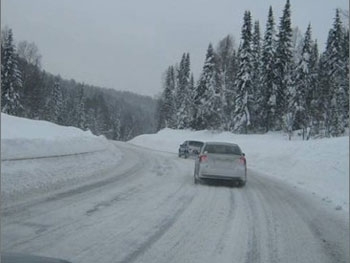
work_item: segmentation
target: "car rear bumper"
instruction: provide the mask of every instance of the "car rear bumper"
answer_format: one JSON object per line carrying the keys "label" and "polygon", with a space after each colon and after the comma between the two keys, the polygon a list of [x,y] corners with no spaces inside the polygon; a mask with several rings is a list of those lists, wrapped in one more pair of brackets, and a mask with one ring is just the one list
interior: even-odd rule
{"label": "car rear bumper", "polygon": [[231,181],[241,181],[243,182],[247,179],[243,176],[227,176],[215,175],[201,174],[203,175],[199,175],[199,179],[202,180],[206,180],[206,179],[210,180],[214,180]]}
{"label": "car rear bumper", "polygon": [[216,170],[208,169],[200,169],[200,170],[198,175],[199,179],[206,179],[225,180],[236,180],[245,181],[246,179],[246,175],[245,168],[243,167],[241,168],[234,169],[228,170],[222,170],[214,169]]}

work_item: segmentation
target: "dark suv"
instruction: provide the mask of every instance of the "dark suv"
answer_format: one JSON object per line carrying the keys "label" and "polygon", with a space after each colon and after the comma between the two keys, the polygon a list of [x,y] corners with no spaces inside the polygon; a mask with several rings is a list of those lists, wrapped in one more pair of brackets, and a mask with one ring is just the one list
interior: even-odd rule
{"label": "dark suv", "polygon": [[190,156],[194,156],[198,155],[204,143],[200,141],[196,141],[188,140],[181,144],[179,148],[178,155],[180,157],[188,158]]}

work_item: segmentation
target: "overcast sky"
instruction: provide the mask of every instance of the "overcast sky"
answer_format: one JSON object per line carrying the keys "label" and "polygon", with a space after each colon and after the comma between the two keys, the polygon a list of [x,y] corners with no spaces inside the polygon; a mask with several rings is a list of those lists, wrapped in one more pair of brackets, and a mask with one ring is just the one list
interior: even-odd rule
{"label": "overcast sky", "polygon": [[[1,21],[2,27],[6,25],[13,29],[14,37],[17,42],[23,40],[36,43],[42,55],[42,65],[45,70],[69,79],[73,78],[77,81],[98,86],[130,91],[145,95],[155,96],[161,92],[161,76],[168,66],[177,63],[184,52],[189,52],[191,57],[191,65],[195,78],[198,79],[204,60],[209,41],[216,45],[218,41],[228,34],[232,34],[238,46],[244,11],[251,10],[253,20],[260,20],[261,32],[264,32],[269,5],[273,8],[275,21],[278,25],[286,0],[118,0],[1,0]],[[292,27],[298,26],[304,34],[308,23],[312,23],[313,37],[318,39],[319,46],[322,52],[335,15],[335,9],[339,7],[348,10],[348,0],[291,0],[292,16]]]}

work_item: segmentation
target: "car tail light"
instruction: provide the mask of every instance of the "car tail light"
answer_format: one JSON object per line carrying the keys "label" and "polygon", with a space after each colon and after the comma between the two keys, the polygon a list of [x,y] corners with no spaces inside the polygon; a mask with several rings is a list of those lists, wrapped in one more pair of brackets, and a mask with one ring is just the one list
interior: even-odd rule
{"label": "car tail light", "polygon": [[199,158],[199,162],[204,162],[208,160],[208,156],[206,155],[200,155]]}
{"label": "car tail light", "polygon": [[238,162],[242,165],[245,165],[246,164],[246,160],[244,156],[241,156],[238,160],[240,161]]}

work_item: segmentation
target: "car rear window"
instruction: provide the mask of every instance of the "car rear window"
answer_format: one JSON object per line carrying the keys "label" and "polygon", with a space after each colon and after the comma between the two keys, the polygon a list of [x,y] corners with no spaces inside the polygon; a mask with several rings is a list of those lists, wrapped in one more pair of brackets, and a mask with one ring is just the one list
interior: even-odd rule
{"label": "car rear window", "polygon": [[195,141],[190,141],[189,144],[191,146],[201,147],[203,144],[203,142]]}
{"label": "car rear window", "polygon": [[234,145],[206,145],[204,151],[209,152],[207,153],[224,154],[230,154],[241,155],[241,151],[239,147]]}

